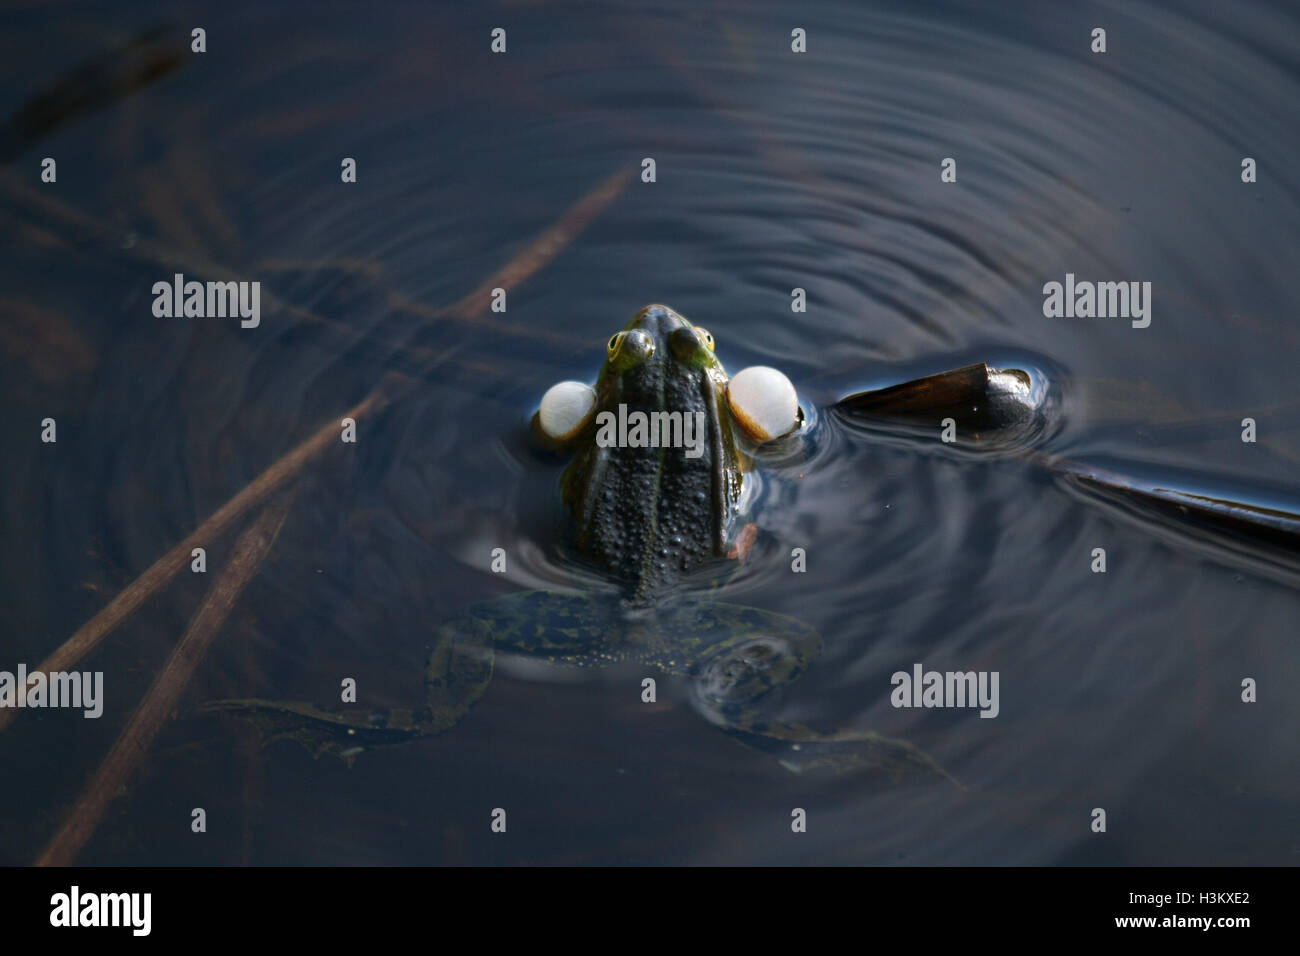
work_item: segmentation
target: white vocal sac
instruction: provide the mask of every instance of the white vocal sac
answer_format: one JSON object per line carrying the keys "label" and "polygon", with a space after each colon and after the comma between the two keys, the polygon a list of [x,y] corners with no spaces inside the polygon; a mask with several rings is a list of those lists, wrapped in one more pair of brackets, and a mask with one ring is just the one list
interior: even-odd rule
{"label": "white vocal sac", "polygon": [[583,429],[590,420],[595,407],[596,395],[593,389],[584,383],[570,380],[557,383],[544,394],[538,412],[538,424],[544,434],[551,439],[561,441],[571,438]]}
{"label": "white vocal sac", "polygon": [[729,405],[738,423],[757,441],[764,442],[783,436],[793,430],[798,423],[798,399],[793,385],[783,373],[768,366],[754,366],[743,369],[730,379],[728,390]]}

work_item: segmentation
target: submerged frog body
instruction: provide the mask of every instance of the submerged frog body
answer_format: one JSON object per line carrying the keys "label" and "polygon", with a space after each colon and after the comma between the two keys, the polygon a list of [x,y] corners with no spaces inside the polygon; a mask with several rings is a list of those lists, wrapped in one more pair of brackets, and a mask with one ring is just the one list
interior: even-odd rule
{"label": "submerged frog body", "polygon": [[807,624],[771,612],[703,599],[686,585],[712,566],[724,572],[742,550],[733,545],[747,464],[739,422],[749,420],[729,399],[727,374],[715,354],[713,336],[665,306],[651,304],[608,340],[604,365],[560,443],[574,454],[561,479],[561,495],[573,519],[573,548],[620,588],[621,600],[607,594],[533,590],[477,605],[439,626],[426,673],[427,705],[419,710],[329,712],[304,703],[238,700],[216,702],[210,709],[235,712],[258,722],[269,735],[293,737],[313,749],[350,759],[367,747],[441,733],[454,725],[481,696],[491,678],[497,648],[574,666],[634,660],[691,680],[692,704],[713,724],[753,746],[776,754],[789,769],[874,767],[896,775],[910,768],[942,773],[929,758],[909,744],[867,731],[823,732],[768,716],[774,690],[797,678],[821,651],[821,637]]}

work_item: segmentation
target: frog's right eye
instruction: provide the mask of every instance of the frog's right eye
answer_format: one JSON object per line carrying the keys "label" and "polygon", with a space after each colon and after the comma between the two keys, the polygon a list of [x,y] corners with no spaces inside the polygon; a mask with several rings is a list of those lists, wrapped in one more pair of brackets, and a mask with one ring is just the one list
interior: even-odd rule
{"label": "frog's right eye", "polygon": [[617,362],[620,368],[628,368],[647,359],[655,350],[654,339],[642,329],[632,329],[617,333],[609,341],[607,347],[609,359]]}

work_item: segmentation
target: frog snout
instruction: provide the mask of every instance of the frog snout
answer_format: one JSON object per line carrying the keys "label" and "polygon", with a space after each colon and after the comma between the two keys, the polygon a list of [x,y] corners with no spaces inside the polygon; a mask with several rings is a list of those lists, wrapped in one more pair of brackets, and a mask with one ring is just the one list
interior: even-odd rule
{"label": "frog snout", "polygon": [[662,334],[666,334],[672,330],[688,324],[683,317],[670,307],[662,304],[655,303],[646,306],[639,311],[636,316],[636,323],[639,327]]}

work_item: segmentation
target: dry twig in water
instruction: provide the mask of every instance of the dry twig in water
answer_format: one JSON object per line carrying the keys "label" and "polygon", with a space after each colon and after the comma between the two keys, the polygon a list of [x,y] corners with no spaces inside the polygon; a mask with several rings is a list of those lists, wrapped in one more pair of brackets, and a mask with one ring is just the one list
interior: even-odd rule
{"label": "dry twig in water", "polygon": [[216,579],[172,653],[64,823],[35,861],[37,866],[67,866],[73,862],[94,831],[108,805],[148,751],[244,589],[257,572],[269,552],[285,520],[296,489],[289,489],[273,500],[238,538],[229,562]]}
{"label": "dry twig in water", "polygon": [[[126,619],[150,596],[190,562],[193,548],[210,546],[213,540],[232,528],[236,521],[300,472],[304,465],[332,445],[338,443],[339,427],[336,420],[321,427],[309,438],[278,460],[205,521],[192,533],[160,558],[40,664],[35,670],[45,672],[70,670],[108,634]],[[382,382],[380,387],[342,416],[359,419],[383,406],[387,401]],[[0,732],[12,723],[19,711],[11,708],[0,711]]]}

